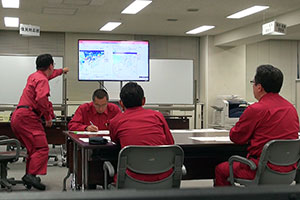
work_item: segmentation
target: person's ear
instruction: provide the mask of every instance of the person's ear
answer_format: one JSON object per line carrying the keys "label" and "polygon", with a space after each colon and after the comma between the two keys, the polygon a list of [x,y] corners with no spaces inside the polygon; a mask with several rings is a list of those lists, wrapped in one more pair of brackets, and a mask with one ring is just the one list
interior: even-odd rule
{"label": "person's ear", "polygon": [[144,97],[143,96],[142,102],[142,106],[144,106],[146,102],[146,98]]}
{"label": "person's ear", "polygon": [[125,110],[126,109],[122,101],[120,99],[119,103],[123,110]]}
{"label": "person's ear", "polygon": [[257,84],[257,88],[258,92],[260,92],[264,91],[264,89],[261,84]]}

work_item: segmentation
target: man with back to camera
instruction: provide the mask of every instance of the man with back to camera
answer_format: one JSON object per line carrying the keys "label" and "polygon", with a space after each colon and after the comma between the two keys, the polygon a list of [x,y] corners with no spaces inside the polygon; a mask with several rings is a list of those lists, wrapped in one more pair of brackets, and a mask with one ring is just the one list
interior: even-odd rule
{"label": "man with back to camera", "polygon": [[74,131],[87,131],[96,132],[99,130],[108,130],[109,121],[119,113],[121,112],[118,106],[112,103],[108,103],[109,98],[107,92],[103,89],[98,89],[94,91],[92,98],[92,102],[83,104],[78,107],[72,119],[68,125],[69,130]]}
{"label": "man with back to camera", "polygon": [[52,56],[49,54],[42,54],[37,57],[36,62],[36,67],[37,71],[32,74],[28,77],[27,82],[17,107],[12,116],[11,125],[13,131],[16,136],[25,146],[27,150],[26,169],[26,173],[22,178],[22,179],[26,185],[35,187],[40,190],[45,190],[45,185],[41,183],[41,179],[35,175],[45,175],[47,172],[48,155],[49,149],[45,131],[40,117],[45,117],[45,127],[52,127],[52,119],[54,116],[52,104],[48,99],[50,95],[50,89],[48,81],[70,70],[68,68],[58,69],[54,69],[54,62]]}
{"label": "man with back to camera", "polygon": [[[111,140],[116,143],[121,145],[121,149],[122,148],[129,145],[148,145],[152,146],[157,145],[174,145],[174,140],[166,121],[162,114],[159,112],[148,109],[145,109],[142,107],[145,103],[145,99],[143,90],[141,86],[133,82],[129,82],[121,89],[120,96],[120,104],[124,111],[111,120],[109,128]],[[172,172],[172,169],[168,171],[161,174],[155,175],[146,175],[136,174],[127,170],[127,174],[139,180],[148,181],[157,181],[169,176]]]}
{"label": "man with back to camera", "polygon": [[[255,77],[251,82],[253,85],[253,93],[258,102],[251,105],[245,110],[236,124],[230,131],[230,137],[231,141],[237,144],[249,144],[247,158],[253,161],[257,166],[264,145],[268,142],[275,139],[298,139],[299,124],[297,112],[292,104],[278,94],[282,86],[283,80],[283,75],[281,71],[271,65],[262,65],[257,68]],[[223,162],[216,167],[215,172],[215,186],[221,186],[232,185],[227,180],[229,176],[229,166],[228,162]],[[255,178],[256,171],[251,170],[249,166],[238,162],[234,162],[233,167],[234,177],[252,180]],[[297,168],[296,163],[290,166],[284,167],[277,166],[272,164],[268,164],[271,169],[281,172],[287,172]]]}

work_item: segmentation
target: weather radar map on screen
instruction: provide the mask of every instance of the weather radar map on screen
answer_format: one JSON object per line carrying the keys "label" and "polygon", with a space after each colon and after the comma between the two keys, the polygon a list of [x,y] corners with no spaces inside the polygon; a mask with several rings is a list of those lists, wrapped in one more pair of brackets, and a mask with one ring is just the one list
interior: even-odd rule
{"label": "weather radar map on screen", "polygon": [[78,40],[79,56],[79,67],[78,72],[79,74],[78,79],[81,81],[144,81],[149,81],[149,45],[148,41],[111,41],[89,40]]}

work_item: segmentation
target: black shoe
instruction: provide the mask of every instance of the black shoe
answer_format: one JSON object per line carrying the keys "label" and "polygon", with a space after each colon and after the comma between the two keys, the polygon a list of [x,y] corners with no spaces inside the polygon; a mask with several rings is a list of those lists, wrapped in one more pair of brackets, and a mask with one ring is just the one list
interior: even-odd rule
{"label": "black shoe", "polygon": [[33,186],[35,188],[39,190],[45,190],[46,188],[46,186],[40,182],[40,178],[38,177],[36,177],[30,174],[27,174],[23,176],[22,179],[25,184],[29,186]]}
{"label": "black shoe", "polygon": [[39,182],[41,182],[41,178],[36,176],[35,176]]}

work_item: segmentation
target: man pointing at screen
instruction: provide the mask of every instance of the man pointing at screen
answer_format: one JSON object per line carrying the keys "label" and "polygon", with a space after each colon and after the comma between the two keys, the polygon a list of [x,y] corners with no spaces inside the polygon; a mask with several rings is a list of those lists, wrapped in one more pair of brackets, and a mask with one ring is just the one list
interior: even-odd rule
{"label": "man pointing at screen", "polygon": [[103,89],[98,89],[94,91],[92,98],[93,102],[83,104],[79,106],[75,113],[75,114],[72,119],[69,123],[68,126],[69,130],[74,131],[88,131],[95,132],[99,130],[108,130],[108,128],[109,120],[116,116],[117,114],[121,112],[118,106],[112,103],[108,103],[109,97],[108,98],[108,93]]}
{"label": "man pointing at screen", "polygon": [[54,116],[52,104],[48,99],[50,95],[50,89],[48,81],[70,70],[68,68],[58,69],[54,69],[54,60],[50,54],[42,54],[37,57],[36,62],[36,67],[37,71],[33,73],[28,77],[27,82],[17,107],[12,116],[11,125],[13,131],[18,140],[20,140],[25,146],[27,150],[26,169],[26,173],[22,178],[25,184],[30,187],[32,186],[40,190],[45,190],[46,186],[41,183],[41,179],[35,175],[45,175],[47,172],[47,165],[49,148],[41,118],[41,116],[45,118],[45,127],[51,127]]}

